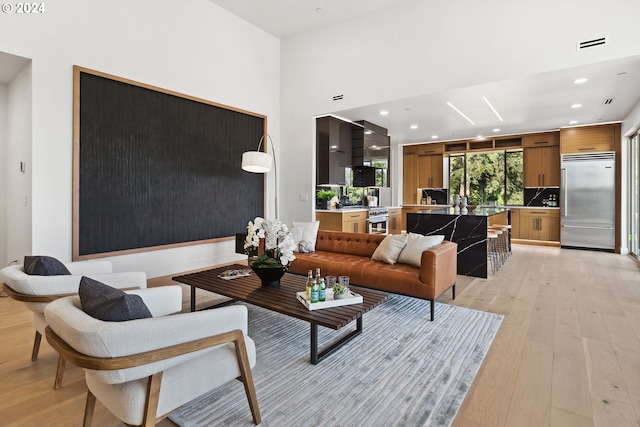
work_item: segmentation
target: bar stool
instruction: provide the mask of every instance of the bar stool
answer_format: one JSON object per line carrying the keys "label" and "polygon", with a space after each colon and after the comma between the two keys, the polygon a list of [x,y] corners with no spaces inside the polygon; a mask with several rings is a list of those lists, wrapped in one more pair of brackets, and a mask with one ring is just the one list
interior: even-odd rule
{"label": "bar stool", "polygon": [[495,274],[498,268],[497,264],[498,260],[498,239],[499,237],[497,233],[493,231],[488,229],[487,232],[487,250],[488,260],[491,264],[492,270],[492,274],[496,275]]}
{"label": "bar stool", "polygon": [[511,232],[512,226],[509,224],[493,224],[492,227],[498,227],[504,230],[506,230],[506,255],[507,257],[511,255],[512,251],[511,242]]}
{"label": "bar stool", "polygon": [[496,244],[497,257],[499,264],[499,268],[503,265],[506,260],[508,256],[508,250],[509,244],[508,240],[509,238],[507,229],[496,225],[488,226],[488,230],[494,232],[498,237]]}

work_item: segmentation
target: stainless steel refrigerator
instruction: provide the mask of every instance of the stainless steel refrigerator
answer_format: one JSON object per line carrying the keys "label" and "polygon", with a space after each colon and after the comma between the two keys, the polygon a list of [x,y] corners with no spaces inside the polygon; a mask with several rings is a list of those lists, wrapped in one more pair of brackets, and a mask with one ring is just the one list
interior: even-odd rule
{"label": "stainless steel refrigerator", "polygon": [[614,250],[615,240],[615,152],[610,152],[593,153],[563,154],[561,160],[561,195],[560,199],[561,217],[561,245],[567,247],[573,247]]}

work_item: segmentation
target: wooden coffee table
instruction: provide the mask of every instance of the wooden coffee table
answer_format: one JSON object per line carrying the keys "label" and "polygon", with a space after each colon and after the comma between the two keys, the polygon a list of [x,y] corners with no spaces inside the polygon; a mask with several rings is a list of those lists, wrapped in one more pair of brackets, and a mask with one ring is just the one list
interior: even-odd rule
{"label": "wooden coffee table", "polygon": [[[222,279],[217,276],[225,270],[234,269],[247,269],[246,265],[237,264],[174,277],[173,280],[191,286],[191,311],[195,311],[196,287],[205,290],[293,317],[310,323],[310,362],[315,365],[338,348],[358,335],[363,331],[362,315],[387,299],[389,295],[383,292],[351,286],[351,290],[363,296],[363,303],[342,306],[310,311],[297,300],[296,292],[305,291],[306,277],[288,273],[283,276],[280,286],[274,287],[263,287],[258,277],[253,272],[250,276],[227,280]],[[320,352],[318,346],[318,325],[338,330],[356,320],[356,329],[350,333],[336,340]]]}

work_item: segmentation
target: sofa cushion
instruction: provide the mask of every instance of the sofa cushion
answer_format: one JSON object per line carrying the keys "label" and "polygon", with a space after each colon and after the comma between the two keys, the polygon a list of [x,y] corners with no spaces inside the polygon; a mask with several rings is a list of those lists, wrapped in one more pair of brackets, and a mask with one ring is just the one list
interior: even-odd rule
{"label": "sofa cushion", "polygon": [[33,275],[47,276],[60,275],[69,275],[71,274],[65,265],[55,258],[47,256],[25,256],[24,259],[23,269],[26,274]]}
{"label": "sofa cushion", "polygon": [[300,252],[304,253],[311,252],[315,250],[317,235],[319,227],[319,221],[314,221],[310,222],[293,222],[293,225],[290,231],[293,237],[295,244],[294,252]]}
{"label": "sofa cushion", "polygon": [[405,246],[407,242],[407,235],[398,234],[400,235],[387,235],[377,248],[372,256],[372,259],[390,264],[395,264],[402,250]]}
{"label": "sofa cushion", "polygon": [[422,253],[426,250],[440,244],[444,240],[444,236],[440,235],[425,236],[413,233],[409,233],[406,246],[402,250],[398,257],[397,262],[411,265],[417,267],[421,266]]}
{"label": "sofa cushion", "polygon": [[118,289],[112,287],[93,279],[83,276],[80,281],[79,290],[79,294],[82,310],[86,313],[95,318],[100,320],[118,322],[152,317],[148,308],[139,295],[128,294]]}

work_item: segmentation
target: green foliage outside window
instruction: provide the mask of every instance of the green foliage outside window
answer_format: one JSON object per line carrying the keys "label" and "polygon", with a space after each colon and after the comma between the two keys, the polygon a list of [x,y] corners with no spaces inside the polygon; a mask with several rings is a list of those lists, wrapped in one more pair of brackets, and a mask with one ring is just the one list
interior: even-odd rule
{"label": "green foliage outside window", "polygon": [[501,151],[499,152],[459,155],[449,157],[450,187],[450,195],[468,196],[468,203],[474,205],[486,205],[491,201],[495,201],[499,205],[523,205],[522,151],[510,152]]}

